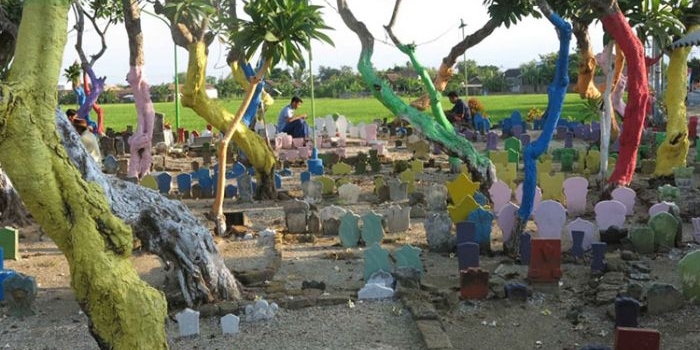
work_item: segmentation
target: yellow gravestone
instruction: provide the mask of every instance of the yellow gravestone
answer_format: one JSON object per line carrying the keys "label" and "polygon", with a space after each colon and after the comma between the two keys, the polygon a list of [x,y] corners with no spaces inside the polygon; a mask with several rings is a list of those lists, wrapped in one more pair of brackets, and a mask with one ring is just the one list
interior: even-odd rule
{"label": "yellow gravestone", "polygon": [[542,178],[540,180],[540,187],[542,190],[542,200],[556,200],[562,203],[566,202],[565,201],[565,197],[563,191],[563,183],[565,179],[564,173],[555,173],[554,175],[546,174],[542,174]]}
{"label": "yellow gravestone", "polygon": [[457,204],[461,203],[463,199],[467,196],[472,196],[478,189],[481,183],[477,182],[473,182],[465,173],[457,174],[456,178],[452,181],[447,182],[446,185],[448,192],[453,203]]}

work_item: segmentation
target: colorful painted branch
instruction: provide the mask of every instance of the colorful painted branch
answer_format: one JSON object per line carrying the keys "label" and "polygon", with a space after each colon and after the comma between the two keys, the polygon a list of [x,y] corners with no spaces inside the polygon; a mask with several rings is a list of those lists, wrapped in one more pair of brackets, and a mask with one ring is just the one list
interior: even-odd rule
{"label": "colorful painted branch", "polygon": [[84,87],[86,90],[87,95],[84,101],[80,106],[77,114],[79,117],[85,119],[95,130],[98,124],[91,120],[89,116],[90,110],[104,89],[104,85],[105,77],[99,78],[96,77],[91,67],[85,66],[84,68],[90,79],[93,88],[89,93],[87,90],[87,83]]}
{"label": "colorful painted branch", "polygon": [[[101,135],[104,134],[104,111],[101,107],[97,102],[96,99],[91,108],[96,112],[97,116],[97,123],[93,126],[94,132]],[[86,94],[90,96],[90,86],[87,81],[88,76],[84,71],[83,78],[83,84]]]}
{"label": "colorful painted branch", "polygon": [[[686,110],[685,101],[687,94],[686,80],[688,67],[687,60],[692,47],[675,48],[671,55],[667,70],[668,77],[667,78],[668,84],[664,102],[667,108],[668,114],[666,134],[666,138],[657,150],[655,176],[669,176],[673,174],[673,168],[678,167],[685,166],[690,143],[688,136],[688,127],[686,119]],[[700,26],[695,25],[688,29],[688,33],[700,30]]]}
{"label": "colorful painted branch", "polygon": [[[615,120],[614,113],[614,106],[611,93],[613,88],[614,82],[613,61],[613,51],[614,41],[610,41],[600,55],[601,68],[605,74],[606,81],[606,85],[603,96],[604,108],[601,118],[600,155],[600,177],[603,182],[608,178],[608,167],[610,138],[612,125],[612,121]],[[623,83],[619,80],[617,86],[619,86]]]}
{"label": "colorful painted branch", "polygon": [[568,71],[568,56],[572,31],[571,25],[560,17],[556,13],[552,13],[549,17],[550,22],[553,24],[558,33],[560,44],[558,58],[556,62],[555,75],[552,82],[548,88],[548,104],[542,132],[538,139],[528,145],[524,150],[523,158],[525,170],[524,169],[523,195],[520,208],[518,214],[522,222],[526,222],[532,214],[537,178],[537,158],[547,151],[550,142],[552,138],[558,121],[560,117],[567,88],[569,84]]}
{"label": "colorful painted branch", "polygon": [[[262,80],[257,84],[253,94],[252,99],[245,111],[242,121],[245,126],[250,126],[255,118],[261,102],[262,100],[261,96],[263,91],[264,85],[264,80]],[[244,73],[247,81],[256,75],[256,74],[252,67],[247,61],[246,63],[240,66]],[[257,67],[260,69],[262,63]],[[244,90],[247,86],[243,86]]]}
{"label": "colorful painted branch", "polygon": [[454,132],[454,128],[447,118],[442,107],[439,93],[425,68],[418,61],[415,55],[415,47],[412,45],[406,45],[402,44],[398,46],[399,50],[408,56],[414,69],[417,73],[426,88],[433,117],[437,123],[446,129]]}
{"label": "colorful painted branch", "polygon": [[638,148],[640,143],[646,112],[646,108],[649,96],[643,47],[621,12],[616,11],[601,18],[604,28],[620,46],[628,63],[628,103],[625,109],[625,124],[620,140],[620,152],[613,172],[608,181],[612,187],[628,185],[632,180],[636,164]]}
{"label": "colorful painted branch", "polygon": [[151,154],[152,137],[155,117],[155,110],[150,95],[150,89],[148,84],[143,78],[143,66],[131,66],[127,77],[127,81],[132,89],[137,111],[137,127],[135,133],[129,138],[130,152],[131,156],[128,169],[128,176],[132,177],[141,178],[149,173],[152,161]]}

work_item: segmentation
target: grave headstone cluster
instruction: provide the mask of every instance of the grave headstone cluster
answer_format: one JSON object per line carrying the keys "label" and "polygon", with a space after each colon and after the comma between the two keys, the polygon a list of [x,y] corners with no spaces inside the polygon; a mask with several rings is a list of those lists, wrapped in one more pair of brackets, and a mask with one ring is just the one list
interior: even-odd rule
{"label": "grave headstone cluster", "polygon": [[366,282],[365,286],[358,292],[358,299],[381,299],[393,297],[397,279],[389,272],[399,273],[400,270],[403,277],[407,275],[406,271],[413,271],[412,275],[418,276],[419,279],[423,274],[423,268],[420,256],[421,250],[410,245],[405,245],[395,251],[393,254],[395,266],[390,258],[390,253],[377,242],[364,251],[364,278]]}

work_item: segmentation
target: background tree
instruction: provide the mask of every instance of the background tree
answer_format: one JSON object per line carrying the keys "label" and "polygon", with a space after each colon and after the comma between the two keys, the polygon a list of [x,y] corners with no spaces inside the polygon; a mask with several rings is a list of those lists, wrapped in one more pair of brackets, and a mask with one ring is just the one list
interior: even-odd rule
{"label": "background tree", "polygon": [[18,28],[21,18],[23,2],[22,0],[4,0],[0,2],[0,82],[4,79],[7,73],[14,54]]}
{"label": "background tree", "polygon": [[18,32],[15,59],[9,72],[6,84],[0,85],[0,160],[34,218],[52,239],[66,257],[71,270],[71,285],[81,308],[90,319],[89,329],[101,349],[167,349],[164,325],[166,303],[162,294],[141,280],[129,261],[132,245],[132,235],[128,227],[112,215],[101,188],[85,182],[68,158],[57,136],[54,120],[56,101],[56,89],[66,34],[66,27],[69,2],[65,0],[46,1],[26,0]]}

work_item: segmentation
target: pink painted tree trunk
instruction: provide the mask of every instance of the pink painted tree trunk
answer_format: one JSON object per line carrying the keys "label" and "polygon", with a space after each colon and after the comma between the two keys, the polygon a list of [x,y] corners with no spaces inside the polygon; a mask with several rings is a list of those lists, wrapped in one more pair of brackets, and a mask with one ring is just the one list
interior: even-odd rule
{"label": "pink painted tree trunk", "polygon": [[130,151],[131,157],[128,169],[128,176],[133,177],[141,178],[150,172],[152,159],[151,154],[151,146],[155,112],[151,99],[149,86],[143,78],[143,67],[131,65],[127,76],[127,80],[132,88],[136,106],[138,119],[136,131],[129,139]]}

